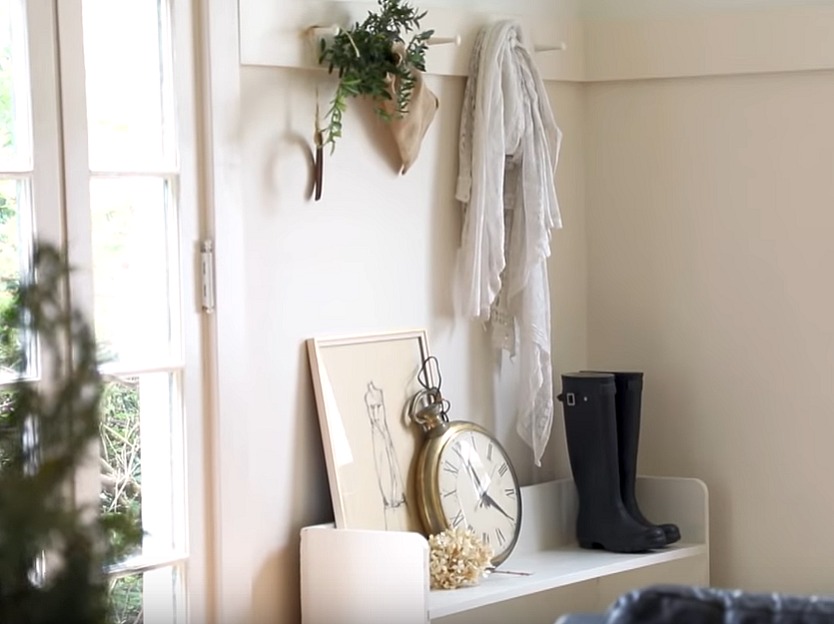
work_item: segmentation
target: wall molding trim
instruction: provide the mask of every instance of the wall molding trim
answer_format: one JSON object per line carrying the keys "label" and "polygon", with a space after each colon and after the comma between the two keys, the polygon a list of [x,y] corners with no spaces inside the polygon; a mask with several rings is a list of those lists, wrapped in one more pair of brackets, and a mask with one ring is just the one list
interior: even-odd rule
{"label": "wall molding trim", "polygon": [[802,8],[753,10],[637,20],[591,20],[584,22],[585,46],[585,81],[589,82],[783,72],[834,69],[834,7],[806,7]]}

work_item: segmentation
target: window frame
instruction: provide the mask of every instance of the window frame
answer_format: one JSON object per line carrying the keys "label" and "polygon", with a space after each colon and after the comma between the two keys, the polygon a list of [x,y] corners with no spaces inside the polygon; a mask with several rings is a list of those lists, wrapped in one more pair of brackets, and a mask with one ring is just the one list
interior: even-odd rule
{"label": "window frame", "polygon": [[[213,342],[205,333],[213,328],[200,307],[199,243],[203,239],[207,221],[200,208],[198,147],[197,70],[195,50],[194,7],[191,0],[160,0],[160,5],[168,7],[173,63],[170,79],[174,89],[178,166],[169,173],[175,180],[179,220],[176,230],[179,246],[180,313],[182,318],[182,362],[169,362],[170,367],[180,369],[183,412],[183,439],[185,514],[182,528],[188,548],[164,556],[150,555],[112,567],[108,572],[118,576],[182,564],[188,622],[208,622],[212,611],[211,536],[208,523],[210,478],[206,396],[210,377],[204,354]],[[94,173],[89,168],[83,40],[82,0],[13,0],[21,3],[26,19],[29,62],[33,161],[30,175],[34,229],[40,239],[66,248],[73,271],[67,289],[72,304],[93,319],[92,247],[89,182]],[[97,443],[90,451],[90,459],[73,484],[76,504],[97,503],[100,487]]]}
{"label": "window frame", "polygon": [[246,511],[254,495],[248,457],[250,430],[246,407],[250,398],[247,365],[248,326],[246,284],[241,277],[246,274],[246,238],[241,175],[243,159],[239,140],[242,72],[240,54],[240,23],[237,3],[226,0],[205,0],[195,4],[199,34],[199,65],[202,70],[199,80],[203,164],[202,168],[207,235],[213,239],[216,251],[215,270],[216,311],[206,318],[212,347],[206,351],[206,365],[211,377],[207,406],[211,417],[212,437],[211,467],[214,475],[212,514],[216,527],[213,535],[214,577],[215,588],[214,613],[216,622],[234,622],[254,608],[252,590],[255,580],[255,550],[260,545],[253,543],[253,521]]}

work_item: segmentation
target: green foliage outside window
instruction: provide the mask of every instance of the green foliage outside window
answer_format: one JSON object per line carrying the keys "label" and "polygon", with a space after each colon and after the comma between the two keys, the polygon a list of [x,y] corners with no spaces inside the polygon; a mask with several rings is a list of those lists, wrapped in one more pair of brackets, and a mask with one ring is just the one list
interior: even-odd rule
{"label": "green foliage outside window", "polygon": [[[100,437],[100,455],[102,486],[100,509],[101,514],[122,514],[136,526],[141,528],[141,458],[138,379],[129,379],[104,385],[101,408]],[[143,623],[142,586],[142,575],[130,575],[111,580],[109,586],[110,624],[139,624]]]}
{"label": "green foliage outside window", "polygon": [[109,584],[109,606],[110,610],[109,619],[110,624],[142,624],[144,620],[143,601],[143,577],[140,573],[111,580]]}

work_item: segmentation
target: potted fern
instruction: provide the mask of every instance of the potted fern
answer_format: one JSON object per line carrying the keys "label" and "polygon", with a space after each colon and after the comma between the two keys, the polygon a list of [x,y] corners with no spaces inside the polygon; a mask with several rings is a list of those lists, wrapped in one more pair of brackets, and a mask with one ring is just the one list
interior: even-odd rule
{"label": "potted fern", "polygon": [[[41,243],[34,254],[31,272],[20,284],[12,284],[13,298],[0,315],[0,367],[20,375],[17,381],[0,392],[0,622],[36,624],[106,624],[108,620],[108,589],[102,566],[119,560],[141,543],[142,531],[132,517],[119,513],[96,516],[91,508],[76,508],[67,490],[77,470],[88,460],[92,442],[97,439],[99,428],[99,403],[104,386],[97,370],[96,348],[91,327],[76,309],[71,309],[62,295],[68,272],[62,251]],[[28,367],[23,337],[37,337],[53,374],[34,384],[23,376]],[[44,557],[50,561],[49,572],[41,578],[35,571]]]}
{"label": "potted fern", "polygon": [[338,84],[326,116],[325,143],[334,148],[336,140],[342,136],[343,119],[348,99],[363,96],[373,101],[376,114],[385,121],[393,124],[393,131],[403,156],[404,150],[414,152],[405,155],[403,165],[406,170],[416,156],[415,146],[402,144],[401,136],[405,134],[399,127],[405,124],[418,125],[417,149],[437,107],[437,97],[422,83],[422,74],[425,70],[425,56],[433,30],[420,31],[420,22],[427,15],[402,0],[378,0],[378,10],[369,12],[364,21],[355,23],[350,29],[341,31],[329,41],[322,39],[320,45],[319,63],[327,66],[329,73],[338,73]]}

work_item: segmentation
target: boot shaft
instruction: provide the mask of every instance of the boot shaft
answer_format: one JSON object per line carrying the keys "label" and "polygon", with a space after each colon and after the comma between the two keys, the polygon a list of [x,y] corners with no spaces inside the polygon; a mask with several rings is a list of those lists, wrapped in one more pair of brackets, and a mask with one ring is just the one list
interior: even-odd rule
{"label": "boot shaft", "polygon": [[621,488],[624,502],[628,508],[630,503],[635,500],[635,488],[641,419],[641,412],[643,377],[643,372],[614,372],[616,388],[616,418]]}
{"label": "boot shaft", "polygon": [[562,374],[562,393],[559,398],[563,405],[569,459],[573,476],[580,494],[580,509],[587,509],[595,507],[615,505],[620,502],[615,405],[615,381],[613,375],[602,373],[582,373]]}
{"label": "boot shaft", "polygon": [[558,397],[566,407],[583,406],[589,407],[593,404],[603,401],[612,401],[616,393],[616,383],[614,375],[609,373],[588,371],[562,374],[562,394]]}
{"label": "boot shaft", "polygon": [[617,371],[582,371],[583,374],[604,374],[613,375],[616,389],[616,402],[617,414],[628,412],[635,413],[639,417],[641,406],[641,401],[644,373],[635,371],[633,372]]}
{"label": "boot shaft", "polygon": [[615,401],[616,407],[615,411],[616,433],[618,448],[620,475],[620,480],[623,490],[624,500],[633,497],[636,471],[641,415],[643,372],[636,372],[594,371],[599,374],[608,374],[613,376],[616,390]]}
{"label": "boot shaft", "polygon": [[639,422],[641,409],[643,380],[643,372],[613,372],[616,388],[616,409],[618,418],[618,422],[623,419],[636,420],[639,428]]}

